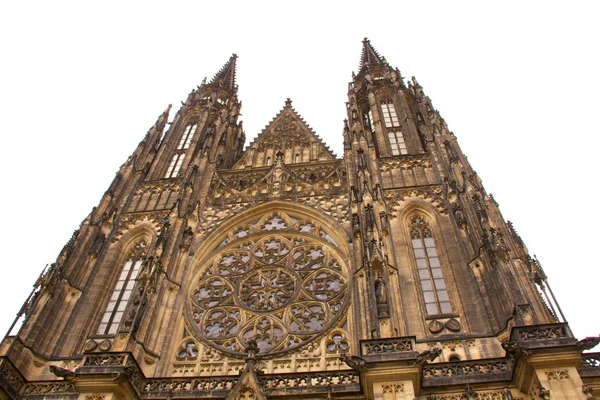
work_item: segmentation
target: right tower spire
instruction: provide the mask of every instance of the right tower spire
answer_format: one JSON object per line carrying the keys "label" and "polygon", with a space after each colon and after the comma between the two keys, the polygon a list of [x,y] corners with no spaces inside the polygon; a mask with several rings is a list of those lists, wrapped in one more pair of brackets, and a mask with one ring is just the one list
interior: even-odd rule
{"label": "right tower spire", "polygon": [[349,84],[347,109],[348,117],[344,131],[344,147],[353,199],[352,218],[354,236],[362,238],[358,256],[367,272],[364,284],[372,303],[361,324],[365,329],[364,336],[414,335],[428,337],[459,332],[495,334],[510,325],[533,325],[565,321],[557,304],[547,289],[547,282],[538,262],[530,257],[527,249],[511,224],[505,222],[492,195],[487,193],[459,147],[455,137],[414,78],[406,83],[399,70],[392,68],[365,37],[363,44],[359,71]]}

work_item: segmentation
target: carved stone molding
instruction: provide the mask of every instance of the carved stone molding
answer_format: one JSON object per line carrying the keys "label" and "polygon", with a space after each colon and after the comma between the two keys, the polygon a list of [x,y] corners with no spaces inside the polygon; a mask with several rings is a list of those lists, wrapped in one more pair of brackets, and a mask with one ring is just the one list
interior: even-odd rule
{"label": "carved stone molding", "polygon": [[398,210],[411,198],[424,200],[430,203],[442,214],[447,214],[448,210],[445,201],[442,196],[442,190],[441,186],[431,186],[425,189],[418,189],[414,188],[410,189],[393,189],[385,191],[387,199],[392,199],[388,202],[390,213],[390,218],[393,219],[398,216]]}
{"label": "carved stone molding", "polygon": [[160,212],[153,212],[131,213],[122,215],[118,223],[116,232],[112,239],[112,243],[118,241],[126,232],[143,223],[149,223],[154,226],[157,232],[160,231],[163,226],[163,222],[168,218],[169,211],[162,211]]}
{"label": "carved stone molding", "polygon": [[231,216],[236,214],[249,207],[252,203],[236,203],[238,204],[233,204],[225,208],[208,206],[203,209],[200,215],[199,229],[203,232],[211,232],[223,221]]}
{"label": "carved stone molding", "polygon": [[393,157],[385,158],[381,159],[380,163],[381,171],[386,172],[399,169],[406,170],[411,170],[415,168],[431,168],[432,166],[431,160],[430,160],[428,155],[424,154],[422,155],[401,155]]}
{"label": "carved stone molding", "polygon": [[546,371],[545,374],[548,380],[557,380],[570,379],[569,371],[565,370],[553,370],[551,371]]}

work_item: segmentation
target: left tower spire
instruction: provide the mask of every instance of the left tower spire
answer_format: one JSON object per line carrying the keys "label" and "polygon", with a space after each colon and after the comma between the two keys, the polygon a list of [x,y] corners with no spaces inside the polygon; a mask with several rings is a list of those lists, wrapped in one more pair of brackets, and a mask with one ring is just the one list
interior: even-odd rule
{"label": "left tower spire", "polygon": [[[109,351],[132,351],[138,345],[158,354],[144,321],[159,320],[164,310],[161,306],[154,306],[158,296],[163,296],[166,287],[179,279],[185,265],[174,261],[190,247],[198,221],[195,211],[204,207],[203,181],[210,181],[217,168],[229,168],[239,157],[246,139],[239,119],[241,104],[237,97],[236,72],[237,55],[233,54],[208,84],[206,80],[191,92],[169,124],[170,105],[157,119],[126,163],[121,166],[116,177],[98,205],[82,223],[53,265],[40,278],[22,312],[26,317],[18,338],[35,353],[45,357],[77,355],[82,351],[98,351],[101,341]],[[69,333],[72,326],[82,326],[84,330],[75,335]]]}
{"label": "left tower spire", "polygon": [[236,77],[236,65],[237,55],[234,53],[227,62],[211,80],[210,85],[216,84],[224,87],[230,90],[236,89],[236,85],[235,81]]}

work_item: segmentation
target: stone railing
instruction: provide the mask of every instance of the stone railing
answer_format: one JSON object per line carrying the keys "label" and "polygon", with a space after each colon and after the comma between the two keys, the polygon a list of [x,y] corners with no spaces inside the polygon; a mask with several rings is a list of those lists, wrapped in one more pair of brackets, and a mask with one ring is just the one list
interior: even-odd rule
{"label": "stone railing", "polygon": [[82,367],[96,367],[119,366],[126,366],[127,361],[130,355],[129,353],[105,353],[103,354],[90,354],[86,355],[83,363]]}
{"label": "stone railing", "polygon": [[4,357],[0,357],[0,385],[4,390],[15,398],[21,389],[25,384],[25,379],[17,369],[8,358]]}
{"label": "stone railing", "polygon": [[259,379],[261,386],[269,396],[281,396],[283,395],[296,396],[300,394],[310,394],[327,393],[330,389],[332,393],[349,393],[361,391],[360,378],[360,374],[355,371],[330,371],[328,372],[302,373],[260,375]]}
{"label": "stone railing", "polygon": [[[326,393],[329,389],[334,393],[345,393],[360,392],[360,378],[359,373],[352,371],[331,371],[327,372],[315,372],[283,374],[275,374],[259,375],[260,385],[268,396],[296,396],[300,394],[313,394]],[[141,394],[141,398],[159,398],[165,396],[181,396],[198,398],[207,397],[226,397],[229,392],[238,381],[240,376],[223,376],[219,377],[175,378],[148,378]]]}
{"label": "stone railing", "polygon": [[511,380],[513,374],[514,364],[513,359],[502,359],[472,360],[468,361],[427,364],[423,365],[422,374],[422,379],[423,387],[431,387],[458,384]]}
{"label": "stone railing", "polygon": [[361,355],[370,361],[385,360],[410,359],[415,357],[419,354],[415,350],[415,337],[398,337],[396,338],[375,339],[367,340],[361,340],[360,343]]}
{"label": "stone railing", "polygon": [[[77,392],[71,383],[64,381],[48,382],[37,382],[27,383],[23,388],[21,392],[21,396],[44,396],[61,395],[61,398],[72,397],[75,399],[79,396]],[[70,395],[72,396],[65,396]]]}
{"label": "stone railing", "polygon": [[[77,369],[77,374],[94,374],[105,373],[113,375],[120,374],[128,379],[141,398],[165,398],[170,396],[202,398],[226,397],[239,379],[239,375],[225,376],[162,378],[146,378],[130,353],[106,353],[104,354],[87,354],[81,368]],[[329,389],[334,393],[357,393],[361,391],[359,372],[345,371],[314,372],[281,374],[259,374],[260,385],[268,396],[288,396],[292,397],[301,394],[309,395],[327,393]]]}
{"label": "stone railing", "polygon": [[591,377],[600,376],[600,352],[593,353],[583,353],[582,356],[578,371],[581,377]]}
{"label": "stone railing", "polygon": [[525,326],[514,327],[512,330],[510,340],[518,343],[520,347],[528,348],[560,346],[573,344],[577,343],[577,339],[575,339],[567,323],[555,323],[557,324],[552,324]]}
{"label": "stone railing", "polygon": [[216,394],[221,392],[226,393],[234,386],[239,379],[239,376],[233,376],[229,377],[221,377],[177,378],[153,378],[147,379],[141,395],[147,397],[161,397],[160,394],[168,394],[185,393],[194,394],[194,397],[202,397],[201,392],[210,392]]}
{"label": "stone railing", "polygon": [[127,379],[138,393],[141,394],[146,386],[146,379],[144,375],[132,354],[128,353],[100,353],[98,354],[87,354],[84,359],[81,367],[76,370],[76,373],[81,375],[92,374],[106,374],[121,375],[128,378]]}

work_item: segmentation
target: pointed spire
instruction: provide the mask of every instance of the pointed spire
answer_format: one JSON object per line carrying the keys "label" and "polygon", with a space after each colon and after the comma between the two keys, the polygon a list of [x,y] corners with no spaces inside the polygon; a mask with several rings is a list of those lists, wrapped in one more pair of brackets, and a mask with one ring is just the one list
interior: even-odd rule
{"label": "pointed spire", "polygon": [[229,89],[233,90],[235,87],[236,69],[236,65],[237,55],[234,53],[227,62],[219,71],[213,78],[210,82],[211,85],[217,83]]}
{"label": "pointed spire", "polygon": [[365,37],[363,40],[363,46],[359,68],[359,72],[365,65],[370,64],[368,65],[382,64],[383,60],[378,53],[373,47],[370,42],[368,38]]}

